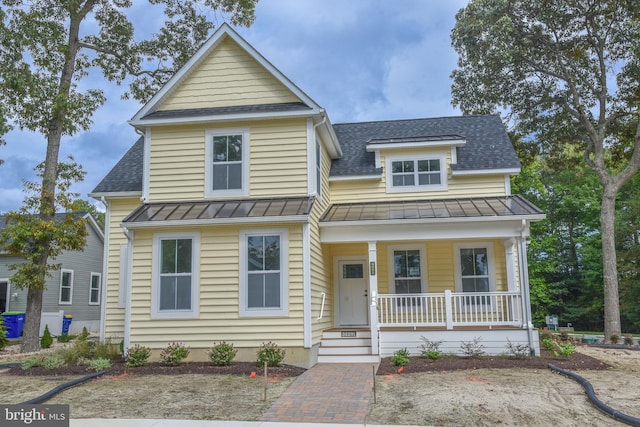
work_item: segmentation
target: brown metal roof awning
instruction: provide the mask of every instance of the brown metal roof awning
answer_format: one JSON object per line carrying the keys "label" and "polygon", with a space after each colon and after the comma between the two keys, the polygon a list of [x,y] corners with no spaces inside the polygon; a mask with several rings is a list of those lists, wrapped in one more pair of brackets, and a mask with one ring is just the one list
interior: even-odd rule
{"label": "brown metal roof awning", "polygon": [[512,219],[525,218],[531,220],[541,220],[545,217],[541,210],[519,195],[510,196],[456,199],[424,200],[336,204],[332,205],[322,217],[320,221],[324,223],[383,221],[406,220],[451,219],[501,217],[506,217]]}
{"label": "brown metal roof awning", "polygon": [[150,226],[180,226],[184,225],[275,222],[298,222],[307,220],[313,204],[313,198],[304,197],[296,198],[260,199],[247,199],[235,200],[150,203],[139,206],[123,220],[123,224],[130,228]]}

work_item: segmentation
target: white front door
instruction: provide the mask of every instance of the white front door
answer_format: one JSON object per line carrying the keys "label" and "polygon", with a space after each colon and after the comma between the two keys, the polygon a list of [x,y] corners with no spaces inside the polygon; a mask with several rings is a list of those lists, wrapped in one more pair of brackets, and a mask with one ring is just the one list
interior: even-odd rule
{"label": "white front door", "polygon": [[338,262],[339,285],[339,320],[340,326],[368,326],[368,283],[366,271],[366,260],[342,260]]}

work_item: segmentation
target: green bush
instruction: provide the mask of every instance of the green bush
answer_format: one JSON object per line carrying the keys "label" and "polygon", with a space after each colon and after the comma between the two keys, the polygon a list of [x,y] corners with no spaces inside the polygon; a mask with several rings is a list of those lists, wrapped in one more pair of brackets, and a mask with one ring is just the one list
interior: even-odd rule
{"label": "green bush", "polygon": [[530,348],[528,344],[513,344],[507,337],[507,355],[517,358],[522,358],[530,355]]}
{"label": "green bush", "polygon": [[61,333],[61,334],[57,336],[57,341],[62,343],[66,343],[71,341],[72,338],[73,337],[65,333]]}
{"label": "green bush", "polygon": [[553,331],[552,331],[548,329],[544,329],[539,331],[539,337],[541,341],[545,339],[552,339],[554,335]]}
{"label": "green bush", "polygon": [[8,338],[6,338],[6,330],[4,326],[4,321],[2,316],[0,316],[0,350],[1,350],[7,346],[9,342]]}
{"label": "green bush", "polygon": [[168,366],[177,366],[188,356],[190,352],[188,348],[181,343],[174,342],[169,344],[162,350],[160,355],[161,363]]}
{"label": "green bush", "polygon": [[152,351],[147,347],[136,344],[128,350],[126,358],[126,365],[129,367],[140,367],[146,365]]}
{"label": "green bush", "polygon": [[45,355],[43,354],[37,354],[25,359],[22,363],[21,368],[24,370],[31,369],[29,368],[35,367],[42,366]]}
{"label": "green bush", "polygon": [[50,353],[45,356],[42,362],[42,367],[49,370],[54,369],[61,368],[67,365],[63,357],[58,353]]}
{"label": "green bush", "polygon": [[218,366],[226,366],[231,365],[237,353],[237,351],[232,344],[222,341],[221,343],[215,344],[208,354],[209,358],[213,365]]}
{"label": "green bush", "polygon": [[67,364],[76,364],[80,359],[89,358],[93,358],[96,343],[91,341],[75,340],[72,345],[59,350],[58,349],[58,353],[63,357]]}
{"label": "green bush", "polygon": [[259,349],[257,351],[257,358],[256,362],[258,366],[262,367],[266,361],[267,365],[272,367],[277,366],[284,360],[285,354],[285,350],[278,347],[275,343],[271,342],[265,343],[263,342]]}
{"label": "green bush", "polygon": [[93,355],[96,358],[101,358],[109,360],[116,360],[121,359],[122,353],[120,350],[120,345],[112,343],[110,338],[108,338],[102,342],[96,343],[94,348]]}
{"label": "green bush", "polygon": [[86,340],[89,336],[90,334],[85,326],[82,331],[80,335],[78,337],[79,340]]}
{"label": "green bush", "polygon": [[423,336],[420,337],[423,343],[420,347],[422,349],[421,356],[427,358],[431,360],[437,360],[444,356],[440,349],[440,345],[444,342],[442,340],[438,341],[432,341],[428,339]]}
{"label": "green bush", "polygon": [[544,348],[550,351],[554,351],[556,347],[556,345],[552,338],[543,338],[541,342]]}
{"label": "green bush", "polygon": [[[625,334],[623,340],[624,338],[624,344],[628,346],[633,346],[634,342],[634,339],[632,334]],[[1,345],[0,348],[2,348]]]}
{"label": "green bush", "polygon": [[93,359],[82,359],[78,361],[78,363],[87,367],[87,370],[93,370],[97,372],[105,370],[111,367],[110,360],[105,358],[97,358]]}
{"label": "green bush", "polygon": [[400,367],[400,366],[404,366],[408,364],[409,362],[409,353],[407,349],[403,348],[398,350],[394,352],[393,356],[391,357],[391,361],[392,365]]}
{"label": "green bush", "polygon": [[572,343],[568,342],[567,343],[558,345],[558,350],[553,352],[557,357],[558,353],[564,357],[570,357],[576,350],[575,346]]}
{"label": "green bush", "polygon": [[617,334],[615,333],[610,335],[609,339],[612,344],[618,344],[620,340],[620,336]]}
{"label": "green bush", "polygon": [[53,343],[53,339],[48,328],[48,325],[45,325],[45,329],[40,341],[41,348],[46,349],[46,348],[50,348]]}
{"label": "green bush", "polygon": [[477,357],[481,356],[485,354],[484,347],[480,342],[483,339],[480,337],[475,337],[472,341],[468,342],[462,342],[460,349],[463,354],[468,357]]}

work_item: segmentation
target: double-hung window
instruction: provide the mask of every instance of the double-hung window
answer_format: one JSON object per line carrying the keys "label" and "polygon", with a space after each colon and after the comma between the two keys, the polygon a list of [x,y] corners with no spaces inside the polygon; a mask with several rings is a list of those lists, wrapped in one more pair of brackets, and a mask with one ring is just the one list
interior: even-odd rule
{"label": "double-hung window", "polygon": [[275,230],[247,230],[241,232],[240,252],[240,314],[244,316],[285,316],[288,312],[288,261],[288,231],[280,228]]}
{"label": "double-hung window", "polygon": [[247,129],[218,129],[206,131],[206,159],[207,163],[205,171],[205,196],[210,197],[244,195],[248,194],[248,179],[249,133]]}
{"label": "double-hung window", "polygon": [[[455,251],[455,267],[456,271],[457,291],[465,293],[484,293],[491,292],[494,287],[493,280],[493,252],[491,244],[483,243],[472,243],[470,244],[458,244],[454,245]],[[465,297],[466,304],[487,304],[491,301],[489,296],[478,296],[474,297]]]}
{"label": "double-hung window", "polygon": [[100,303],[101,274],[92,272],[90,276],[89,302],[89,305],[99,305]]}
{"label": "double-hung window", "polygon": [[73,278],[74,274],[73,270],[62,269],[61,272],[60,288],[59,293],[59,304],[72,304],[73,284]]}
{"label": "double-hung window", "polygon": [[[392,274],[391,278],[396,294],[417,294],[422,293],[424,276],[423,265],[424,254],[423,249],[419,246],[414,246],[404,247],[390,247],[390,258],[392,264],[390,270]],[[419,304],[419,299],[409,299],[411,305]],[[399,301],[408,301],[401,298]]]}
{"label": "double-hung window", "polygon": [[446,175],[445,160],[444,156],[410,158],[394,156],[390,156],[387,160],[387,189],[392,192],[405,191],[432,191],[443,190],[447,188]]}
{"label": "double-hung window", "polygon": [[198,313],[199,281],[199,235],[196,231],[192,233],[159,233],[154,236],[153,255],[153,291],[152,316],[159,318],[186,317],[197,317]]}

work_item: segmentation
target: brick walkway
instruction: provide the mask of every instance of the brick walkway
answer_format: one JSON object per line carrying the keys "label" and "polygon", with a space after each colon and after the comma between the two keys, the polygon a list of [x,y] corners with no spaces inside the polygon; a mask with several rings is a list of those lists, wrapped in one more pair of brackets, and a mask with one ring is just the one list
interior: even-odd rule
{"label": "brick walkway", "polygon": [[363,424],[369,408],[369,403],[372,398],[373,374],[372,364],[318,364],[313,367],[297,378],[294,382],[266,412],[262,417],[262,421],[321,423]]}

